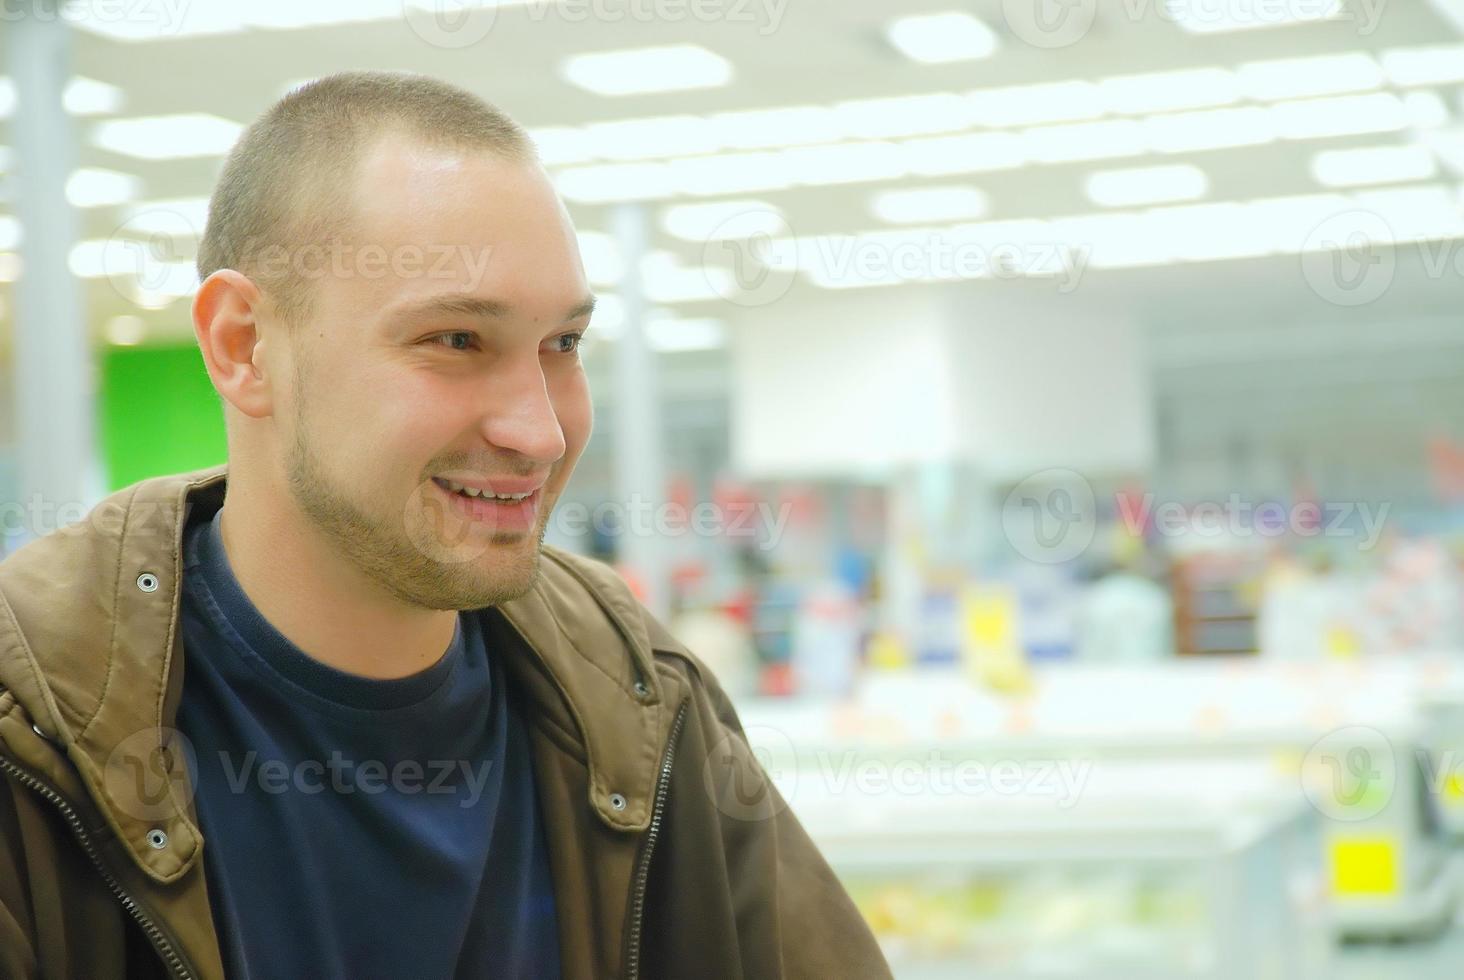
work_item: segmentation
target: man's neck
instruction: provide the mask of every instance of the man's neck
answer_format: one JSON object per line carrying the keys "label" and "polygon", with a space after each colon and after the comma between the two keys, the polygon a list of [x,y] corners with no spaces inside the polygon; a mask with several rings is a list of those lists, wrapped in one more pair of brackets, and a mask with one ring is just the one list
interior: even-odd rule
{"label": "man's neck", "polygon": [[299,518],[255,506],[255,498],[244,487],[229,486],[221,520],[222,543],[232,571],[249,600],[277,630],[307,655],[341,671],[378,680],[409,676],[436,663],[452,643],[458,614],[452,610],[429,610],[403,604],[334,553],[316,531]]}

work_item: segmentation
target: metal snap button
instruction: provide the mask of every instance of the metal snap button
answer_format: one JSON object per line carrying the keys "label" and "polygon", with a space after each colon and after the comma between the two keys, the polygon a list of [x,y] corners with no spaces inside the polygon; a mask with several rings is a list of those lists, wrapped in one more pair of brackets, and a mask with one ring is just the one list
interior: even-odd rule
{"label": "metal snap button", "polygon": [[34,733],[45,741],[50,742],[51,738],[34,723],[31,726]]}
{"label": "metal snap button", "polygon": [[166,847],[168,843],[168,837],[166,833],[160,829],[155,828],[147,832],[146,838],[149,845],[155,849],[162,849]]}
{"label": "metal snap button", "polygon": [[627,800],[622,794],[615,793],[610,795],[609,800],[611,807],[617,811],[622,811],[626,809],[627,805]]}
{"label": "metal snap button", "polygon": [[647,697],[650,693],[648,685],[642,680],[638,680],[633,684],[633,689],[636,695],[641,698]]}
{"label": "metal snap button", "polygon": [[136,583],[139,589],[144,592],[149,593],[155,592],[159,586],[159,581],[157,576],[150,572],[145,572],[138,576]]}

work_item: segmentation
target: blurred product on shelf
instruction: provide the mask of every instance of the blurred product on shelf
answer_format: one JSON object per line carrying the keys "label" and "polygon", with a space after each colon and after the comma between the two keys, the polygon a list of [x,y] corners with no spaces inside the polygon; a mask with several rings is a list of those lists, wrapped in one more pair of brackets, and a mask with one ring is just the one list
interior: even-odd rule
{"label": "blurred product on shelf", "polygon": [[1160,586],[1148,578],[1126,569],[1117,569],[1091,585],[1083,599],[1078,619],[1076,659],[1086,663],[1151,663],[1170,658],[1173,654],[1173,607],[1169,594]]}

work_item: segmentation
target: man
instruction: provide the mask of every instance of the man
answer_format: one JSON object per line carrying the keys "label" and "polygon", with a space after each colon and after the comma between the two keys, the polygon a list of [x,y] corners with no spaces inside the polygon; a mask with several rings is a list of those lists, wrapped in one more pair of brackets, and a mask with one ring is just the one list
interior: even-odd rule
{"label": "man", "polygon": [[570,222],[521,128],[490,106],[456,88],[418,76],[349,72],[289,94],[245,132],[222,171],[201,245],[193,320],[205,367],[224,404],[229,466],[143,482],[102,502],[85,521],[26,546],[0,567],[0,967],[4,979],[544,977],[886,978],[878,947],[833,874],[757,767],[726,696],[604,566],[540,545],[547,519],[591,433],[591,405],[577,349],[593,308]]}

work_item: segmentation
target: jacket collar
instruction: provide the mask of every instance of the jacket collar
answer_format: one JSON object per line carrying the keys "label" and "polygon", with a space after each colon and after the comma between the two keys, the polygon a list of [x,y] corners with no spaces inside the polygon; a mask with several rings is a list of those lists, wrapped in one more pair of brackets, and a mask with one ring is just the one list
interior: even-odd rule
{"label": "jacket collar", "polygon": [[[0,688],[10,689],[46,739],[62,748],[79,772],[88,793],[141,869],[158,882],[176,881],[197,862],[203,837],[193,817],[184,763],[163,751],[172,770],[162,799],[138,800],[137,766],[166,743],[182,693],[183,659],[179,636],[183,530],[192,505],[221,505],[226,485],[226,466],[144,481],[106,498],[80,522],[28,544],[0,566]],[[481,613],[502,618],[522,640],[548,683],[527,707],[564,729],[589,770],[589,804],[604,824],[616,830],[641,832],[649,825],[658,761],[680,692],[652,667],[652,646],[642,609],[618,577],[603,565],[545,547],[537,582],[529,595]],[[165,848],[150,845],[149,833],[161,829],[168,835]]]}

